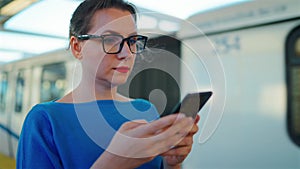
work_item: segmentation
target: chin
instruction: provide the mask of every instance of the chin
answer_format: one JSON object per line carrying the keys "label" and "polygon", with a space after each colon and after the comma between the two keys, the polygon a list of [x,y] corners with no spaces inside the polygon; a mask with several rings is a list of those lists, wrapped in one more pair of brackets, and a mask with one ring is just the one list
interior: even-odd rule
{"label": "chin", "polygon": [[113,79],[111,82],[112,86],[119,86],[125,84],[127,81],[127,77],[125,78],[121,78]]}

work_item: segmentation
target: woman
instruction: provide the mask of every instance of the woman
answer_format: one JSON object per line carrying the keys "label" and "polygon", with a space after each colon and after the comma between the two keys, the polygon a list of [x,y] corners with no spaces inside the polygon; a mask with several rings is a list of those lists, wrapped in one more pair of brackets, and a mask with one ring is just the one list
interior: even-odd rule
{"label": "woman", "polygon": [[80,4],[73,14],[70,25],[70,48],[75,58],[79,60],[82,66],[82,78],[79,86],[65,96],[57,100],[34,106],[27,116],[24,123],[19,143],[17,159],[17,168],[103,168],[107,169],[120,168],[180,168],[183,161],[191,150],[193,135],[198,131],[197,123],[199,116],[195,121],[181,114],[168,116],[160,119],[155,107],[146,100],[128,98],[117,93],[117,87],[125,83],[133,67],[136,55],[143,51],[148,37],[138,35],[136,25],[136,12],[134,6],[120,0],[86,0]]}

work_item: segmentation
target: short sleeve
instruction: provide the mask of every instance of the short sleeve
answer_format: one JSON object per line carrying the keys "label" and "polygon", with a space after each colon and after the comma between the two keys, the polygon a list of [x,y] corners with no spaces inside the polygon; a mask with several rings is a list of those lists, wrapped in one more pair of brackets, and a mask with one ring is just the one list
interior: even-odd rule
{"label": "short sleeve", "polygon": [[22,129],[18,146],[17,159],[17,169],[32,168],[62,168],[58,153],[53,140],[52,128],[46,113],[42,106],[38,106],[33,107],[31,111],[28,114],[24,122]]}

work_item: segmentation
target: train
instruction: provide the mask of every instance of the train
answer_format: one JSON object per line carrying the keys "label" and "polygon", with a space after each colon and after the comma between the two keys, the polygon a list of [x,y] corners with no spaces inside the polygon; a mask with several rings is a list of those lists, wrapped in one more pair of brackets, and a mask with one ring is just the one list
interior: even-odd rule
{"label": "train", "polygon": [[[292,169],[300,168],[300,4],[300,0],[265,0],[263,1],[249,1],[217,9],[197,13],[185,20],[180,20],[180,28],[175,33],[164,35],[158,33],[149,40],[149,45],[136,64],[132,74],[125,85],[120,88],[120,92],[131,97],[138,97],[148,99],[155,104],[159,112],[170,111],[173,106],[189,92],[198,91],[213,91],[213,96],[200,112],[199,132],[195,135],[193,149],[183,164],[184,169],[197,169],[201,168],[212,169],[218,168],[231,169],[264,169],[268,168],[277,169],[287,168]],[[24,118],[33,105],[58,98],[74,88],[80,79],[80,65],[65,48],[34,57],[0,65],[0,152],[12,157],[16,156],[18,140]]]}
{"label": "train", "polygon": [[[207,139],[200,127],[200,131],[192,151],[185,163],[184,167],[189,169],[204,168],[250,168],[261,169],[266,168],[279,169],[288,168],[293,169],[300,168],[300,64],[300,14],[299,10],[300,0],[283,1],[279,0],[273,1],[263,0],[265,1],[253,1],[213,11],[192,16],[188,21],[194,25],[186,23],[178,34],[184,45],[182,51],[182,58],[193,72],[202,72],[204,66],[198,65],[207,65],[207,69],[217,79],[214,83],[223,83],[222,72],[213,67],[218,61],[213,60],[214,64],[211,64],[213,58],[219,57],[225,75],[225,106],[220,122],[212,121],[209,122],[218,123],[217,127],[206,124],[199,125],[204,129],[211,128],[212,135]],[[181,72],[183,87],[191,88],[188,77],[185,81],[185,71]],[[195,78],[200,82],[210,80],[203,78],[207,73],[198,73]],[[216,118],[221,115],[215,116],[211,110],[207,112],[200,112],[202,116],[210,115]],[[220,105],[211,103],[211,108]],[[207,45],[206,41],[210,41],[212,45]],[[222,87],[216,86],[218,92]]]}

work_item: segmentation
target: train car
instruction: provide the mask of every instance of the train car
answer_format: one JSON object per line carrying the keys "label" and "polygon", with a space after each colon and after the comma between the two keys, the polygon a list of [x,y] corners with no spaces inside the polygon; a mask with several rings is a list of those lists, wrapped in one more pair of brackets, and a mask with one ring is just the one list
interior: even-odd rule
{"label": "train car", "polygon": [[72,77],[74,61],[68,51],[64,50],[57,51],[45,54],[43,56],[30,58],[6,64],[0,65],[0,140],[1,144],[0,149],[1,153],[14,158],[16,155],[18,139],[20,134],[23,122],[28,112],[33,105],[51,99],[61,97],[66,91],[72,87],[72,80],[67,77]]}
{"label": "train car", "polygon": [[[159,112],[168,111],[188,92],[213,90],[213,96],[200,112],[201,118],[199,125],[200,129],[194,140],[194,145],[191,153],[184,163],[183,168],[189,169],[208,168],[236,168],[243,169],[288,168],[293,169],[300,168],[300,32],[300,0],[266,0],[262,1],[252,1],[214,10],[199,13],[182,22],[180,30],[175,34],[151,38],[149,50],[145,55],[155,55],[145,62],[137,61],[137,66],[129,80],[120,90],[131,97],[141,97],[151,100],[157,107]],[[18,139],[24,119],[30,108],[35,104],[61,97],[75,87],[80,78],[80,66],[72,57],[69,51],[63,49],[35,57],[6,64],[0,66],[0,152],[13,157],[16,155]]]}
{"label": "train car", "polygon": [[[178,33],[178,37],[182,43],[182,61],[189,66],[189,71],[181,69],[181,84],[184,91],[210,88],[214,91],[214,97],[206,111],[200,112],[202,119],[199,124],[200,130],[194,141],[193,150],[184,164],[184,168],[191,169],[205,168],[209,169],[218,168],[234,168],[243,169],[250,168],[261,169],[265,168],[280,169],[286,168],[293,169],[300,168],[300,10],[300,0],[294,0],[284,1],[280,0],[252,1],[217,10],[200,13],[190,17],[183,25]],[[220,111],[224,104],[224,109],[223,113],[214,112],[216,106]],[[195,79],[198,86],[191,84],[191,79]],[[187,76],[187,72],[193,72],[193,78]]]}

